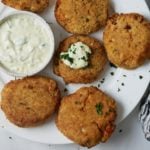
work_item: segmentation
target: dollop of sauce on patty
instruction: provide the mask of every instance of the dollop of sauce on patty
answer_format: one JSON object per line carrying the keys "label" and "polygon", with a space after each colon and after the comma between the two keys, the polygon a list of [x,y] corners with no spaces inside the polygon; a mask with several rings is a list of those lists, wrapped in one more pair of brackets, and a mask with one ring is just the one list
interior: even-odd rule
{"label": "dollop of sauce on patty", "polygon": [[60,58],[63,62],[65,64],[71,68],[76,69],[84,68],[88,66],[89,62],[89,56],[91,53],[91,49],[85,44],[81,42],[77,42],[73,44],[71,44],[71,45],[66,52],[61,52],[60,54]]}

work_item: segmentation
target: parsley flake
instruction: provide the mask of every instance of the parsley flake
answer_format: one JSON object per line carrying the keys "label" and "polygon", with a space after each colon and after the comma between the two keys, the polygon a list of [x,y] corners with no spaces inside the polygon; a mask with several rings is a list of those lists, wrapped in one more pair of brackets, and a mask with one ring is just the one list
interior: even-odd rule
{"label": "parsley flake", "polygon": [[73,61],[73,58],[69,57],[69,54],[61,54],[60,57],[60,59],[63,59],[68,60],[72,65]]}
{"label": "parsley flake", "polygon": [[101,103],[97,103],[99,104],[96,104],[96,107],[95,105],[97,113],[98,115],[102,115],[102,113],[103,105]]}

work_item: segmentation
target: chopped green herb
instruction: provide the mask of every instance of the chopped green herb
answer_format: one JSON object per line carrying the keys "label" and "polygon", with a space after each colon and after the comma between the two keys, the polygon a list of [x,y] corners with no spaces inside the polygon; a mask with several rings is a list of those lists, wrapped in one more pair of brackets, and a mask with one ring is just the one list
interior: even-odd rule
{"label": "chopped green herb", "polygon": [[60,59],[67,59],[69,56],[69,54],[60,54]]}
{"label": "chopped green herb", "polygon": [[84,55],[81,59],[85,61],[87,61],[86,57]]}
{"label": "chopped green herb", "polygon": [[81,45],[80,47],[83,49],[85,47]]}
{"label": "chopped green herb", "polygon": [[68,56],[68,60],[72,65],[73,61],[73,58],[69,57]]}
{"label": "chopped green herb", "polygon": [[99,104],[96,104],[96,107],[95,105],[97,113],[98,115],[102,115],[102,113],[103,105],[101,103],[97,103]]}
{"label": "chopped green herb", "polygon": [[69,61],[71,63],[73,63],[73,58],[69,57],[69,54],[61,54],[60,57],[60,59],[65,59]]}
{"label": "chopped green herb", "polygon": [[75,53],[76,55],[76,49],[75,49],[72,51],[74,55]]}
{"label": "chopped green herb", "polygon": [[123,77],[128,77],[125,75],[123,75]]}

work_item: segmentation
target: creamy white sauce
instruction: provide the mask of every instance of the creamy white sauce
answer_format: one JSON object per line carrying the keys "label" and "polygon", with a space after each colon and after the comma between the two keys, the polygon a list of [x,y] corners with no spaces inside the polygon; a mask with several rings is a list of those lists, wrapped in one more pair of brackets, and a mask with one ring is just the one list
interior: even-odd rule
{"label": "creamy white sauce", "polygon": [[84,68],[84,67],[88,66],[89,62],[88,60],[89,58],[89,54],[91,54],[91,51],[89,47],[85,44],[81,42],[77,42],[73,44],[69,47],[69,48],[67,52],[63,52],[60,54],[60,58],[63,62],[64,63],[71,68],[76,69]]}
{"label": "creamy white sauce", "polygon": [[46,30],[38,20],[33,17],[29,15],[21,14],[17,14],[9,17],[0,24],[0,64],[8,70],[17,73],[27,73],[35,70],[43,64],[47,60],[49,56],[47,56],[49,52],[50,48],[49,38]]}

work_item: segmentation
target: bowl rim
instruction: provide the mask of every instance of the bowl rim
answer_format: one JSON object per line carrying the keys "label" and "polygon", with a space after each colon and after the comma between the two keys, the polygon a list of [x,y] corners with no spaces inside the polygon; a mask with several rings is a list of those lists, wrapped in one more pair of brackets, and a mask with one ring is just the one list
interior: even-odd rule
{"label": "bowl rim", "polygon": [[36,19],[38,23],[42,26],[44,26],[44,28],[46,31],[49,39],[50,45],[49,56],[45,62],[39,67],[38,67],[32,71],[30,71],[26,73],[18,73],[14,71],[12,71],[6,68],[0,63],[0,70],[4,72],[9,75],[16,77],[21,77],[32,76],[40,72],[41,71],[49,64],[53,57],[55,49],[55,43],[54,34],[50,25],[40,16],[34,13],[26,11],[20,11],[14,10],[16,11],[12,11],[5,15],[0,19],[0,27],[2,23],[9,18],[16,15],[27,15],[32,17]]}

